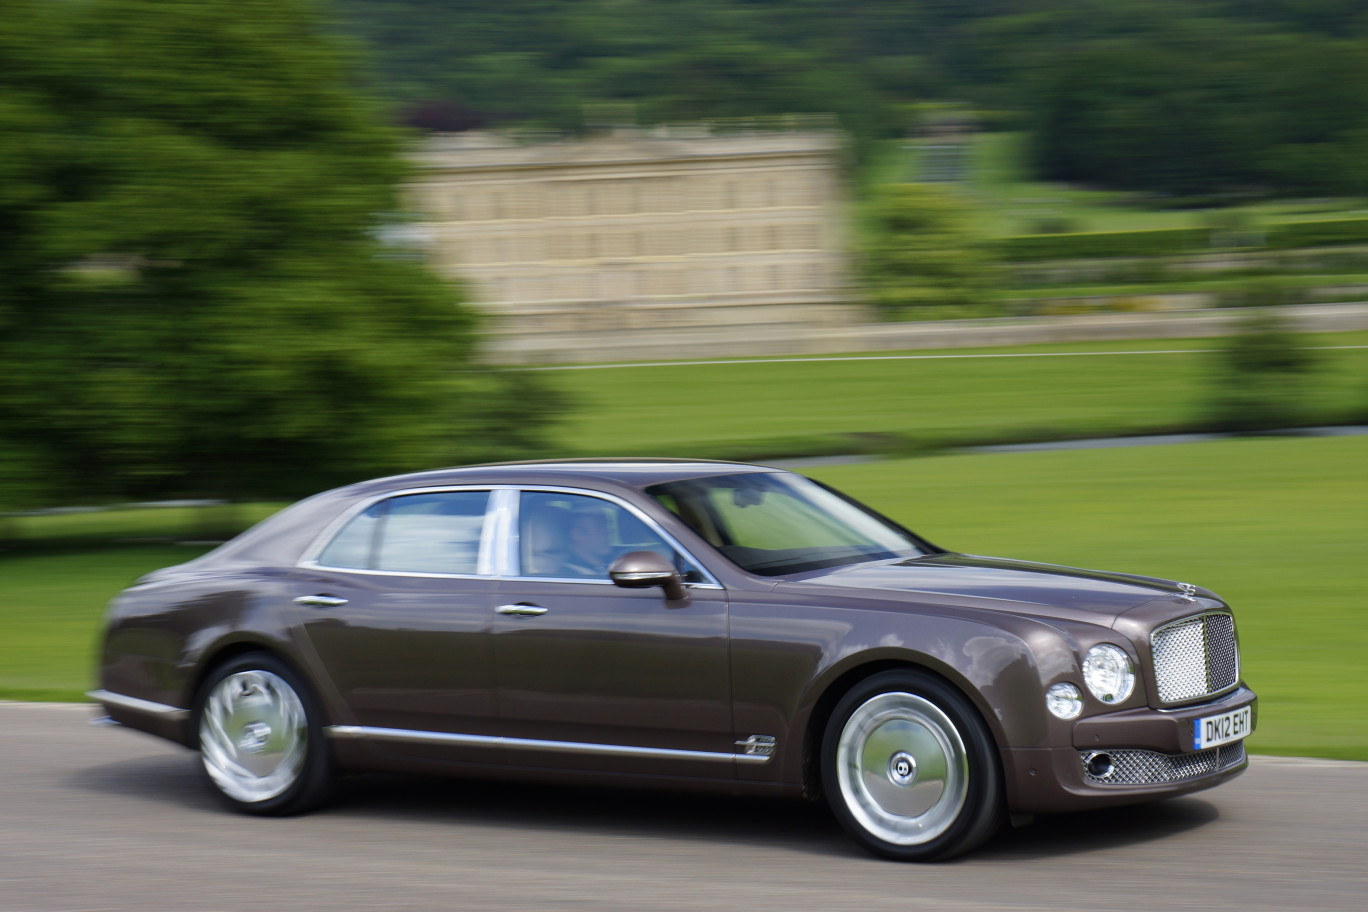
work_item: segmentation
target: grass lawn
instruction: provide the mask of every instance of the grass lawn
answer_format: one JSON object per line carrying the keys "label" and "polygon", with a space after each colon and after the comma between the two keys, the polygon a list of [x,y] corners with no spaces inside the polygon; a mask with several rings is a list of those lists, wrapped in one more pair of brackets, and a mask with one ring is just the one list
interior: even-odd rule
{"label": "grass lawn", "polygon": [[[1250,747],[1261,752],[1368,760],[1368,718],[1360,709],[1368,690],[1359,677],[1368,648],[1368,613],[1363,610],[1368,573],[1368,437],[1228,440],[1203,444],[1004,454],[962,454],[823,468],[810,473],[867,501],[947,548],[979,553],[1158,575],[1199,583],[1221,593],[1237,610],[1246,678],[1261,695],[1260,721]],[[4,595],[0,610],[0,698],[77,700],[91,688],[100,617],[107,599],[144,571],[195,557],[203,548],[142,545],[0,555]]]}
{"label": "grass lawn", "polygon": [[93,688],[100,621],[105,604],[121,589],[149,570],[191,559],[208,549],[165,545],[129,545],[0,555],[0,632],[0,697],[25,700],[82,700],[84,692]]}
{"label": "grass lawn", "polygon": [[[755,459],[788,453],[867,451],[869,436],[898,435],[902,449],[918,450],[956,444],[1169,432],[1195,427],[1215,356],[1191,350],[1217,347],[1218,339],[1078,343],[979,350],[983,354],[1173,350],[1178,354],[1065,357],[962,358],[974,350],[923,352],[920,360],[763,361],[743,364],[675,364],[555,372],[545,376],[570,395],[577,408],[559,430],[556,450],[583,455],[668,455]],[[1368,417],[1368,349],[1316,352],[1321,368],[1306,404],[1327,424]],[[1368,345],[1368,333],[1305,335],[1305,345]]]}
{"label": "grass lawn", "polygon": [[870,503],[944,547],[969,552],[1155,575],[1199,583],[1221,594],[1236,610],[1246,679],[1260,696],[1259,728],[1249,744],[1257,752],[1368,760],[1368,717],[1361,709],[1368,692],[1362,673],[1368,649],[1368,437],[1308,439],[1240,439],[1197,444],[1098,450],[943,456],[824,468],[810,473]]}

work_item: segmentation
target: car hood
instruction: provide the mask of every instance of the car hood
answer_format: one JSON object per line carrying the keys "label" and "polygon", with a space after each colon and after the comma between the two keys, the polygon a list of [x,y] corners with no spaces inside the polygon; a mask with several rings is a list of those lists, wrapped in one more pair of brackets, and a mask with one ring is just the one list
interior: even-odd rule
{"label": "car hood", "polygon": [[1111,625],[1119,615],[1136,606],[1180,591],[1176,583],[1152,578],[1021,561],[957,554],[944,554],[928,557],[842,568],[808,580],[826,586],[853,589],[926,595],[925,601],[1010,611],[1015,613]]}

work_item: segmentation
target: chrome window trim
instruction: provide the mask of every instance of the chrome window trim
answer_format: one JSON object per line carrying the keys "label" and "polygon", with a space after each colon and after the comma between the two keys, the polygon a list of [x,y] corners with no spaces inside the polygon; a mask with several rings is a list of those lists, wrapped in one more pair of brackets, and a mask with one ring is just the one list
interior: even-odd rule
{"label": "chrome window trim", "polygon": [[370,739],[425,744],[454,744],[524,750],[541,750],[602,756],[626,756],[650,759],[669,759],[762,764],[769,762],[770,754],[716,752],[532,739],[360,726],[334,725],[324,729],[330,737],[342,739]]}
{"label": "chrome window trim", "polygon": [[358,568],[335,567],[328,565],[317,564],[305,565],[298,565],[305,569],[315,569],[333,572],[386,577],[422,578],[464,580],[487,580],[493,577],[476,574],[461,574],[415,571],[396,571],[374,570]]}
{"label": "chrome window trim", "polygon": [[[725,589],[704,565],[672,535],[653,518],[635,505],[613,494],[590,489],[551,485],[514,485],[519,492],[548,492],[587,496],[607,501],[621,507],[633,515],[678,552],[705,577],[705,582],[684,584],[689,588],[719,590]],[[612,580],[521,576],[520,532],[517,524],[520,501],[520,495],[513,511],[513,525],[506,539],[510,546],[510,571],[516,569],[519,574],[504,577],[511,580],[539,582],[571,582],[607,585],[616,585]]]}
{"label": "chrome window trim", "polygon": [[[1240,649],[1238,625],[1234,625],[1233,612],[1228,609],[1209,609],[1193,613],[1171,621],[1166,622],[1152,629],[1149,635],[1150,666],[1151,672],[1156,677],[1155,695],[1161,709],[1186,709],[1194,705],[1221,698],[1239,689],[1242,681],[1242,661]],[[1199,618],[1206,618],[1211,616],[1223,616],[1231,618],[1235,652],[1234,682],[1227,687],[1200,695],[1179,700],[1164,701],[1159,693],[1158,674],[1154,654],[1154,646],[1156,638],[1164,630],[1187,623]]]}
{"label": "chrome window trim", "polygon": [[162,716],[179,721],[189,717],[190,710],[105,690],[88,691],[87,696],[99,702],[138,712]]}

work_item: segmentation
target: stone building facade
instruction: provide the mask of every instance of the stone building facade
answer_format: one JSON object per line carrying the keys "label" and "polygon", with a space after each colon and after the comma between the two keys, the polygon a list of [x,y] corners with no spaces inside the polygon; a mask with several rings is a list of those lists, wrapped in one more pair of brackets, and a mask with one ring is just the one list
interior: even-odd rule
{"label": "stone building facade", "polygon": [[420,171],[409,190],[431,261],[440,271],[465,281],[474,302],[491,316],[490,353],[499,360],[515,362],[608,360],[649,356],[759,353],[785,327],[841,326],[857,319],[847,299],[847,202],[841,174],[841,136],[832,130],[749,131],[717,135],[691,130],[620,130],[583,140],[517,144],[487,133],[431,137],[414,155]]}

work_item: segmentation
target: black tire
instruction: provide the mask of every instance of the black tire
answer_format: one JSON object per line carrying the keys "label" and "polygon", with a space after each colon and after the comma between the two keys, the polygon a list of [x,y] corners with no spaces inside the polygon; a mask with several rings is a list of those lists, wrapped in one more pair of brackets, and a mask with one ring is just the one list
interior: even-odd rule
{"label": "black tire", "polygon": [[821,748],[821,772],[824,791],[838,820],[864,848],[888,858],[905,861],[937,861],[972,849],[991,836],[1003,823],[1005,804],[1001,772],[995,742],[978,712],[956,688],[936,676],[912,669],[879,673],[854,686],[836,705],[824,732]]}
{"label": "black tire", "polygon": [[331,756],[322,732],[321,712],[311,690],[293,669],[276,657],[263,653],[250,653],[233,658],[215,668],[204,681],[196,697],[194,718],[204,778],[212,793],[229,808],[248,814],[277,816],[304,812],[322,803],[330,796],[334,780]]}

